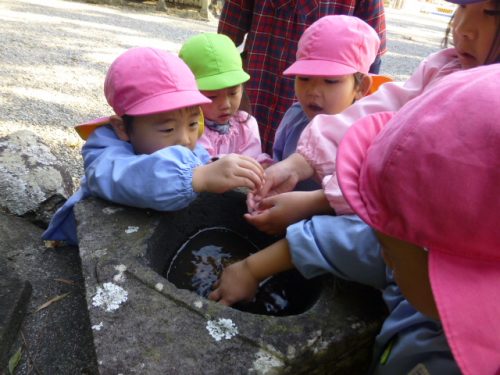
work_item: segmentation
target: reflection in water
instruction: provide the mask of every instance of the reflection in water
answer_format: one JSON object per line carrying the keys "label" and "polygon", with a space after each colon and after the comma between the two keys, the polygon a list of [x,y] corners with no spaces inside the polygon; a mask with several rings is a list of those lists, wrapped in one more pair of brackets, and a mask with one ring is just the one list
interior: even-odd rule
{"label": "reflection in water", "polygon": [[[245,238],[230,230],[223,228],[212,228],[201,231],[187,241],[180,249],[174,257],[170,265],[164,274],[166,278],[179,288],[193,291],[206,298],[225,267],[232,263],[245,258],[258,249],[255,245]],[[234,306],[237,309],[257,314],[276,315],[289,315],[301,313],[311,306],[317,298],[320,290],[319,281],[311,280],[306,280],[296,271],[288,271],[265,280],[261,285],[255,299],[248,303],[240,303]]]}

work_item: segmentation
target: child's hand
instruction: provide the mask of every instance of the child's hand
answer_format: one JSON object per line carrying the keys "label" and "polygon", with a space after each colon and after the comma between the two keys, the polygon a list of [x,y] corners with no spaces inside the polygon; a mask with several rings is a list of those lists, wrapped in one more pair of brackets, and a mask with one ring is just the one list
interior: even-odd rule
{"label": "child's hand", "polygon": [[235,263],[225,268],[219,281],[214,285],[215,289],[209,294],[208,298],[212,300],[228,306],[232,305],[240,301],[248,301],[252,300],[256,293],[258,288],[259,282],[252,274],[245,259]]}
{"label": "child's hand", "polygon": [[314,215],[325,214],[335,214],[328,201],[323,190],[320,189],[315,191],[297,191],[279,194],[271,197],[266,198],[260,201],[253,211],[244,215],[246,220],[260,230],[268,234],[274,235],[284,233],[289,225],[304,219],[310,218]]}
{"label": "child's hand", "polygon": [[199,192],[206,192],[221,193],[239,187],[246,187],[252,189],[258,189],[262,185],[264,177],[264,171],[261,165],[253,158],[246,156],[234,154],[230,154],[212,163],[198,167],[194,170],[193,175],[192,183],[194,191]]}
{"label": "child's hand", "polygon": [[310,206],[311,202],[309,198],[311,195],[307,192],[290,192],[277,195],[261,200],[255,211],[249,214],[243,215],[247,221],[258,229],[270,235],[275,235],[284,233],[289,225],[303,219],[305,219],[311,216]]}
{"label": "child's hand", "polygon": [[295,153],[282,161],[272,165],[265,170],[265,183],[259,190],[254,192],[254,199],[258,201],[264,198],[277,194],[291,191],[299,181],[303,180],[312,176],[314,172],[312,168],[307,162],[304,157],[299,154]]}

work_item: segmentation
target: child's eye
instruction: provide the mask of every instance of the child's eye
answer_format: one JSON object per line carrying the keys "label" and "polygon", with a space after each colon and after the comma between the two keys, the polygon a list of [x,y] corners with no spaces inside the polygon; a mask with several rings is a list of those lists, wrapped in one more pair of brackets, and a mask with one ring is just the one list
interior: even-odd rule
{"label": "child's eye", "polygon": [[309,81],[309,78],[307,77],[298,77],[298,81],[299,80],[303,82],[305,82]]}
{"label": "child's eye", "polygon": [[174,129],[172,128],[168,128],[164,129],[160,129],[160,132],[165,133],[169,133],[173,132]]}
{"label": "child's eye", "polygon": [[325,81],[324,79],[325,83],[330,84],[334,84],[339,83],[339,80],[335,79],[325,79]]}
{"label": "child's eye", "polygon": [[489,16],[500,16],[500,10],[488,9],[483,11],[485,12],[484,13]]}
{"label": "child's eye", "polygon": [[192,122],[188,125],[191,127],[198,127],[199,125],[198,121],[194,121],[196,122]]}

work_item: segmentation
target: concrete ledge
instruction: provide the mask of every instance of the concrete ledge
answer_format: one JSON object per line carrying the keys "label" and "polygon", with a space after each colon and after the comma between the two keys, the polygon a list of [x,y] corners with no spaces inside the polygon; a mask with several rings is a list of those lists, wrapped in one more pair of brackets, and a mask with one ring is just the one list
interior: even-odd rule
{"label": "concrete ledge", "polygon": [[[179,289],[152,269],[147,256],[150,245],[162,238],[168,242],[168,234],[181,229],[183,218],[206,217],[200,225],[207,225],[210,217],[223,217],[233,209],[233,221],[243,220],[239,208],[244,204],[245,196],[235,191],[217,196],[203,195],[186,209],[173,213],[162,213],[125,207],[92,198],[78,204],[75,211],[77,220],[83,273],[98,365],[101,374],[138,373],[222,374],[227,373],[271,374],[356,374],[365,372],[371,358],[373,341],[380,328],[386,311],[378,291],[336,279],[330,276],[325,278],[322,295],[310,309],[302,314],[282,317],[249,314],[205,299],[190,291]],[[179,227],[164,225],[163,216],[178,218]],[[165,238],[155,235],[159,231],[166,233]]]}

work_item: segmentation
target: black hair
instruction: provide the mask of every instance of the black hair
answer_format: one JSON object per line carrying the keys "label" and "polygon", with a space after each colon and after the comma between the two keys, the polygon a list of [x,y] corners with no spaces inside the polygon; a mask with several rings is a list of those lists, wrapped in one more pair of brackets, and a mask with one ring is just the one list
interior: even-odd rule
{"label": "black hair", "polygon": [[359,72],[357,72],[353,74],[354,78],[354,87],[355,89],[359,87],[361,84],[363,80],[366,76],[366,74]]}
{"label": "black hair", "polygon": [[126,114],[122,116],[122,120],[125,126],[125,130],[128,136],[129,135],[133,132],[133,127],[134,117]]}

